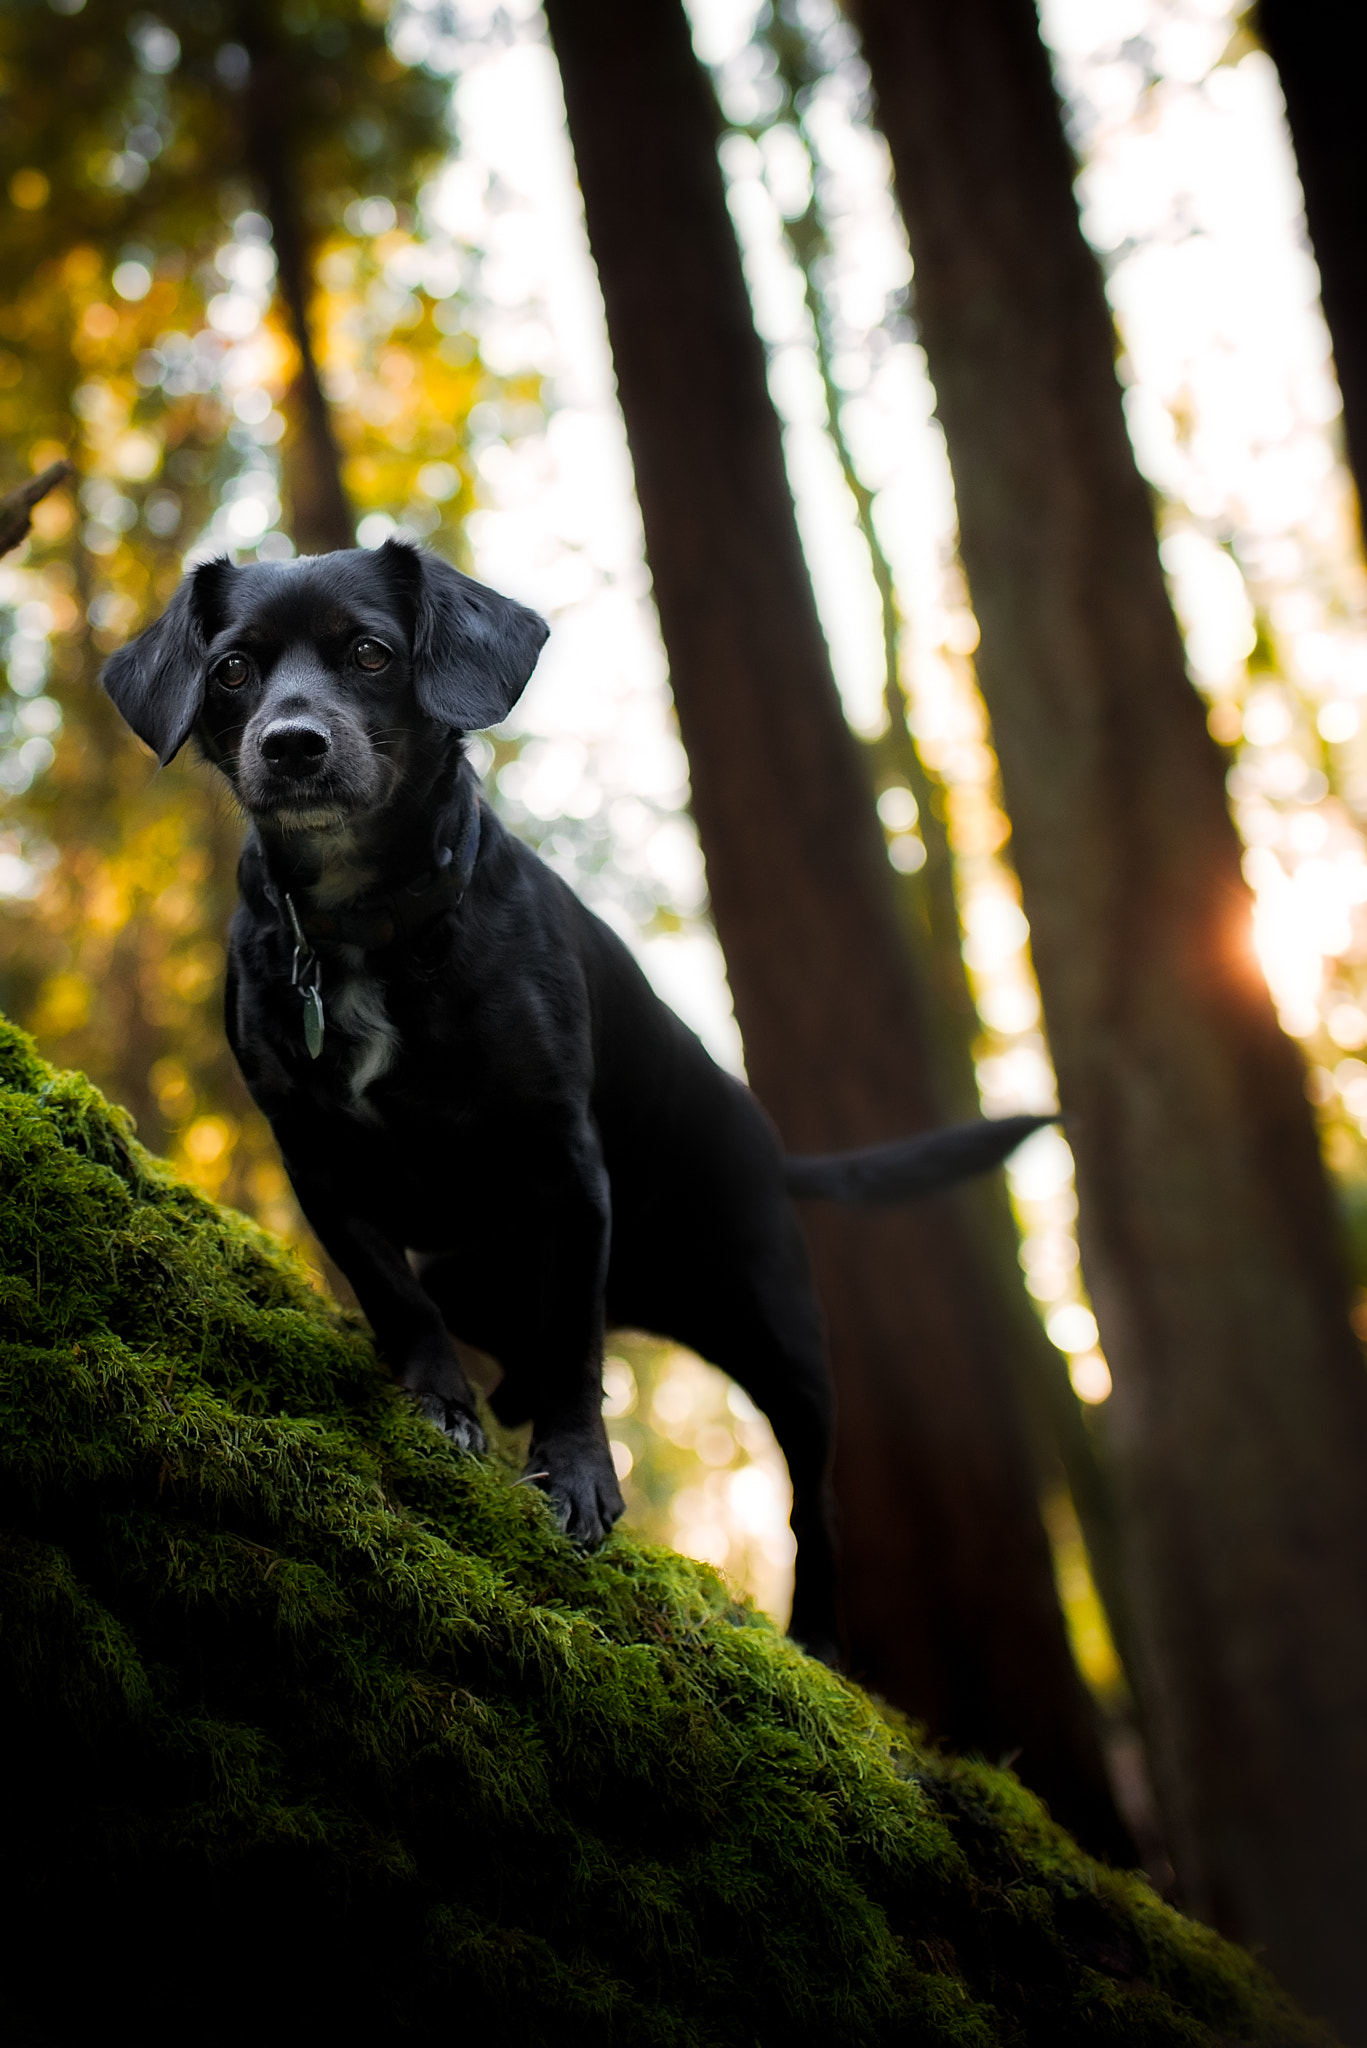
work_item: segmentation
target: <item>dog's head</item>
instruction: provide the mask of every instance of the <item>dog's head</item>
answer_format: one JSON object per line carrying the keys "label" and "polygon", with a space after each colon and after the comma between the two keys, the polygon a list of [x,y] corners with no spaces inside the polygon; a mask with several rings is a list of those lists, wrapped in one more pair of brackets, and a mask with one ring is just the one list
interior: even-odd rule
{"label": "dog's head", "polygon": [[208,562],[186,577],[162,617],[107,663],[103,685],[133,730],[167,763],[193,733],[256,819],[304,829],[330,827],[382,808],[403,784],[411,768],[458,735],[496,724],[507,715],[530,677],[548,629],[537,615],[408,544],[390,541],[376,551],[357,549],[286,563],[236,567],[226,560]]}

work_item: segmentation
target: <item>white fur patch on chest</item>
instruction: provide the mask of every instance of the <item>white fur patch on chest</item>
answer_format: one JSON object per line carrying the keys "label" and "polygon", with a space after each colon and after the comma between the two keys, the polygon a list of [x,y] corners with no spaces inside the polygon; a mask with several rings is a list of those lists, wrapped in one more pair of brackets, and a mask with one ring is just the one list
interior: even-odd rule
{"label": "white fur patch on chest", "polygon": [[359,1115],[374,1116],[373,1108],[362,1100],[367,1092],[393,1065],[401,1048],[401,1035],[385,1007],[382,986],[360,966],[348,961],[327,999],[328,1020],[352,1041],[348,1064],[347,1085],[353,1108]]}
{"label": "white fur patch on chest", "polygon": [[[336,1028],[351,1041],[347,1063],[347,1087],[353,1113],[368,1121],[377,1114],[364,1098],[368,1090],[393,1066],[402,1044],[399,1032],[386,1010],[381,984],[366,970],[366,955],[360,947],[340,947],[341,969],[330,974],[324,996],[328,1028]],[[344,828],[316,835],[320,871],[310,893],[318,908],[328,910],[352,904],[375,884],[374,870],[362,854],[351,831]]]}
{"label": "white fur patch on chest", "polygon": [[311,893],[319,909],[332,909],[353,902],[374,886],[374,870],[361,854],[352,833],[343,829],[315,836],[320,858],[320,871]]}

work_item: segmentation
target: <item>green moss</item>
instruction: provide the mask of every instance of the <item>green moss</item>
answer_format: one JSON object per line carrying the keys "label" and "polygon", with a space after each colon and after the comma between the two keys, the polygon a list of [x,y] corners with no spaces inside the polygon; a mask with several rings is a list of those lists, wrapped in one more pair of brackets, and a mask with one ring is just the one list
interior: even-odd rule
{"label": "green moss", "polygon": [[930,1753],[850,1685],[808,1660],[705,1568],[619,1535],[589,1558],[560,1538],[541,1499],[495,1463],[460,1458],[396,1395],[359,1324],[315,1294],[301,1265],[259,1230],[171,1178],[80,1076],[53,1074],[8,1027],[0,1031],[0,1553],[8,1891],[20,1894],[0,2003],[12,2039],[64,2041],[127,2010],[150,2039],[282,2038],[302,2028],[382,2041],[418,2032],[501,2043],[780,2044],[1310,2044],[1327,2038],[1296,2015],[1249,1959],[1161,1905],[1142,1880],[1088,1862],[1012,1777]]}

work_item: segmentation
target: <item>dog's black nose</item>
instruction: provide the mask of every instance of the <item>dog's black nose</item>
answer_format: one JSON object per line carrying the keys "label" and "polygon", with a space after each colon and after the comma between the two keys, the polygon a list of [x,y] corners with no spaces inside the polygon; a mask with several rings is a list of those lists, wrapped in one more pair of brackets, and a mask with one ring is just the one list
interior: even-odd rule
{"label": "dog's black nose", "polygon": [[259,740],[260,753],[272,766],[307,774],[320,766],[331,745],[330,735],[324,726],[305,719],[294,718],[274,720],[262,733]]}

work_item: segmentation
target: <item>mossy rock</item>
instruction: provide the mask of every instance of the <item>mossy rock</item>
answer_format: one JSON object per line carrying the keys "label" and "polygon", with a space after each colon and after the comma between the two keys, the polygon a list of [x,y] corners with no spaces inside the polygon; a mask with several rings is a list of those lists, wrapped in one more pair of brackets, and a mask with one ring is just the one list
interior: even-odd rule
{"label": "mossy rock", "polygon": [[1010,1775],[933,1753],[849,1684],[805,1657],[707,1569],[619,1534],[589,1557],[559,1537],[544,1502],[497,1463],[460,1457],[397,1396],[359,1323],[319,1297],[298,1261],[258,1229],[175,1180],[83,1078],[47,1068],[19,1032],[0,1027],[0,1555],[8,1953],[0,2001],[8,2041],[58,2044],[133,2021],[142,2040],[402,2039],[714,2048],[832,2044],[1322,2044],[1249,1958],[1164,1906],[1141,1879],[1090,1862]]}

